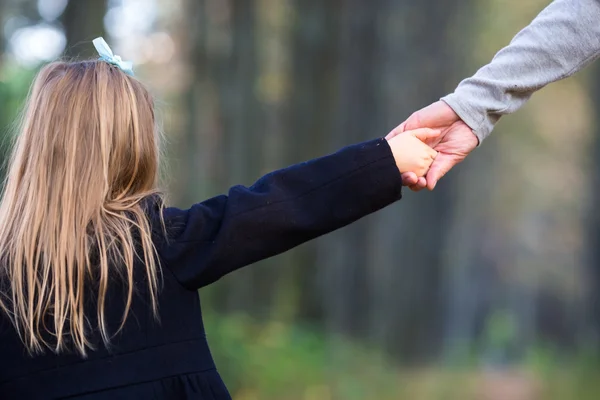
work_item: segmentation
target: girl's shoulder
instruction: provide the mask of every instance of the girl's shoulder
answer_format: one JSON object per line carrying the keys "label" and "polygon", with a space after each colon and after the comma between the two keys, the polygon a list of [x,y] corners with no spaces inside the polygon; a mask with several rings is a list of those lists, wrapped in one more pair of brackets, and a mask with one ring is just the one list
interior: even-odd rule
{"label": "girl's shoulder", "polygon": [[155,245],[161,245],[165,244],[171,240],[178,238],[188,225],[190,210],[177,208],[178,207],[167,206],[163,194],[153,194],[145,198],[142,205],[149,221]]}

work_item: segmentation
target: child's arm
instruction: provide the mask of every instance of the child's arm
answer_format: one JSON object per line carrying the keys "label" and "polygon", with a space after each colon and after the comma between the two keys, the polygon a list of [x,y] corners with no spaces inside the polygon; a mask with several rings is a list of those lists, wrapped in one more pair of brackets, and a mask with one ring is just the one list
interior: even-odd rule
{"label": "child's arm", "polygon": [[400,199],[402,182],[399,172],[415,172],[419,177],[425,174],[436,153],[418,139],[436,135],[436,131],[424,130],[408,132],[389,140],[379,139],[348,147],[334,154],[273,172],[261,178],[251,187],[236,186],[230,189],[229,194],[216,197],[195,205],[187,210],[168,208],[163,211],[170,240],[157,247],[165,267],[170,269],[184,286],[193,289],[208,285],[228,273],[244,266],[286,251],[307,241],[347,225]]}

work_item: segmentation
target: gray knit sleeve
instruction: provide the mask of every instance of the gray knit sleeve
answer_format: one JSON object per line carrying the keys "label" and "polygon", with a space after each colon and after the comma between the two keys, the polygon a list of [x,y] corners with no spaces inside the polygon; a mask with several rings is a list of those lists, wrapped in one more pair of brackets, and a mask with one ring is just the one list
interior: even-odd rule
{"label": "gray knit sleeve", "polygon": [[460,117],[464,122],[472,128],[479,139],[480,143],[489,135],[502,115],[513,113],[525,104],[534,92],[548,84],[568,77],[582,69],[600,56],[600,0],[556,0],[540,13],[527,27],[517,34],[508,46],[499,51],[490,63],[482,68],[473,76],[461,82],[454,92],[442,98]]}

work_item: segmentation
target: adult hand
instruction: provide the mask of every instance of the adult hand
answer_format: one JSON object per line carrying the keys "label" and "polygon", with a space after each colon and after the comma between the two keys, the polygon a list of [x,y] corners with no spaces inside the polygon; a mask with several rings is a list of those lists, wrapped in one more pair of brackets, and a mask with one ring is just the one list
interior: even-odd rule
{"label": "adult hand", "polygon": [[477,147],[478,139],[473,132],[445,102],[438,101],[414,113],[404,122],[389,133],[386,140],[406,131],[422,128],[440,129],[441,133],[439,137],[428,139],[424,142],[436,150],[438,154],[425,177],[420,177],[414,184],[414,176],[403,174],[403,182],[414,191],[418,191],[426,187],[430,190],[434,189],[438,181],[454,166],[464,160],[469,153]]}

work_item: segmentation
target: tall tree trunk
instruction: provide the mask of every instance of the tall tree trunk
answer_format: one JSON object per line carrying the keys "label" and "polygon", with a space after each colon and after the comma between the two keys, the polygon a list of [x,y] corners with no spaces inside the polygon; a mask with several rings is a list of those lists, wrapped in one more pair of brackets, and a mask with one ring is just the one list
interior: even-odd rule
{"label": "tall tree trunk", "polygon": [[[185,143],[188,160],[184,164],[193,166],[187,177],[188,182],[185,197],[187,204],[227,190],[230,186],[238,184],[250,184],[261,175],[263,164],[263,117],[260,103],[256,95],[256,86],[258,71],[256,49],[256,1],[204,0],[200,2],[189,1],[190,26],[195,27],[190,36],[192,82],[187,96],[188,122]],[[264,270],[254,267],[242,270],[215,285],[212,290],[216,306],[224,311],[244,310],[253,313],[254,305],[267,303],[261,297],[270,295],[259,289],[261,279],[254,279]]]}
{"label": "tall tree trunk", "polygon": [[[339,7],[340,23],[337,84],[336,93],[336,107],[333,117],[333,127],[327,148],[331,150],[350,144],[382,135],[382,125],[379,113],[381,106],[378,96],[379,64],[378,17],[381,9],[381,0],[366,2],[358,0],[342,0]],[[364,336],[367,325],[365,321],[366,310],[367,278],[366,245],[369,232],[369,223],[372,219],[367,218],[330,235],[318,243],[318,258],[319,270],[317,276],[320,282],[323,295],[326,324],[330,332]]]}
{"label": "tall tree trunk", "polygon": [[[442,284],[444,276],[445,262],[444,246],[450,224],[448,218],[454,206],[454,186],[461,169],[455,169],[438,184],[434,193],[421,192],[416,195],[405,189],[402,203],[377,214],[373,219],[372,234],[368,250],[368,262],[371,301],[369,307],[371,337],[391,352],[402,355],[403,360],[418,359],[435,356],[439,351],[442,339],[444,301]],[[450,33],[456,29],[458,17],[467,10],[470,3],[466,0],[455,0],[443,2],[428,0],[415,3],[407,0],[398,2],[385,1],[382,7],[379,30],[381,37],[381,81],[384,113],[380,116],[385,125],[380,128],[384,134],[418,109],[434,101],[452,89],[462,59]],[[418,28],[427,25],[428,29]]]}
{"label": "tall tree trunk", "polygon": [[[335,0],[325,2],[318,0],[293,0],[292,5],[296,17],[291,32],[291,55],[289,77],[289,97],[286,101],[285,128],[279,135],[278,140],[281,164],[288,165],[327,154],[333,148],[330,144],[334,125],[331,117],[335,112],[335,100],[337,58],[339,26],[338,12],[341,1]],[[288,314],[305,322],[323,322],[323,309],[319,292],[316,288],[318,284],[319,270],[322,266],[317,264],[316,253],[318,241],[304,245],[285,254],[280,260],[286,266],[277,271],[278,297],[276,303],[280,303],[287,292]]]}
{"label": "tall tree trunk", "polygon": [[[224,154],[229,185],[243,184],[248,185],[260,176],[262,167],[263,153],[262,136],[264,132],[261,107],[257,99],[255,88],[257,84],[258,68],[256,41],[257,32],[256,23],[256,1],[232,1],[232,46],[231,57],[228,61],[228,76],[223,76],[220,83],[221,91],[222,123],[225,128],[224,145]],[[229,287],[228,302],[230,310],[245,309],[254,314],[264,312],[265,299],[260,297],[269,294],[259,289],[261,268],[246,268],[228,279],[227,283]]]}
{"label": "tall tree trunk", "polygon": [[[6,39],[4,35],[5,29],[0,29],[0,70],[3,64],[3,59],[5,55],[6,43]],[[0,25],[4,28],[7,17],[8,5],[4,2],[0,2]]]}
{"label": "tall tree trunk", "polygon": [[[597,208],[600,203],[600,161],[595,157],[594,169],[591,173],[592,200],[589,203],[591,207],[587,221],[589,235],[588,247],[588,281],[589,299],[588,322],[590,326],[587,327],[591,336],[597,345],[600,345],[600,213]],[[597,150],[600,150],[600,65],[595,67],[593,78],[594,78],[591,92],[596,112],[594,144],[591,154],[597,154]]]}
{"label": "tall tree trunk", "polygon": [[65,10],[62,16],[67,41],[65,53],[66,57],[83,58],[89,58],[96,55],[95,51],[90,43],[94,38],[104,35],[104,18],[106,11],[106,0],[88,0],[84,1],[78,0],[69,0]]}

